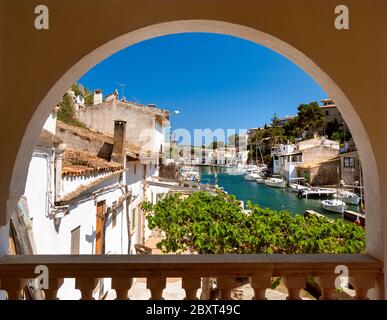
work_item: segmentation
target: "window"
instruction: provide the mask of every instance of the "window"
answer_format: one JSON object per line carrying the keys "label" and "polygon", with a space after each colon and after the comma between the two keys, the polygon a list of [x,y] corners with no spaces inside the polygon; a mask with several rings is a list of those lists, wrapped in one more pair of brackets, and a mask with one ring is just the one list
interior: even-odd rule
{"label": "window", "polygon": [[134,176],[136,173],[136,164],[134,164]]}
{"label": "window", "polygon": [[145,179],[147,175],[147,166],[145,163],[143,166],[143,178]]}
{"label": "window", "polygon": [[117,213],[118,215],[117,206],[117,201],[114,201],[112,205],[112,227],[115,227],[117,222]]}
{"label": "window", "polygon": [[133,230],[135,228],[136,224],[136,210],[137,212],[136,208],[134,208],[132,209],[131,220],[131,229]]}
{"label": "window", "polygon": [[71,254],[79,254],[80,252],[80,226],[78,226],[78,227],[72,230],[71,233],[71,251],[70,249]]}
{"label": "window", "polygon": [[329,116],[329,111],[327,110],[325,110],[325,115],[328,116]]}
{"label": "window", "polygon": [[351,157],[344,157],[344,167],[347,168],[354,168],[355,166],[355,158]]}

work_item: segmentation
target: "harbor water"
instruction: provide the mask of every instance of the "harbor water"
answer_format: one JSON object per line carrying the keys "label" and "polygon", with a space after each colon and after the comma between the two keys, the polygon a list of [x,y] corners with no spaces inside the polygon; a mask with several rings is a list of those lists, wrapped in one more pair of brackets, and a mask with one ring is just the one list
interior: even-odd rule
{"label": "harbor water", "polygon": [[[248,181],[244,179],[244,175],[232,175],[233,168],[218,167],[200,166],[201,179],[201,183],[208,184],[215,184],[215,174],[217,177],[217,183],[219,187],[223,187],[225,191],[236,196],[240,200],[244,201],[246,206],[248,200],[262,207],[279,211],[282,210],[286,210],[294,214],[303,214],[307,210],[313,210],[326,216],[334,219],[341,218],[340,214],[327,211],[321,207],[319,199],[310,199],[298,198],[297,193],[291,192],[289,188],[277,188],[269,187],[264,184],[260,184],[253,181]],[[358,206],[347,205],[347,209],[358,212]]]}

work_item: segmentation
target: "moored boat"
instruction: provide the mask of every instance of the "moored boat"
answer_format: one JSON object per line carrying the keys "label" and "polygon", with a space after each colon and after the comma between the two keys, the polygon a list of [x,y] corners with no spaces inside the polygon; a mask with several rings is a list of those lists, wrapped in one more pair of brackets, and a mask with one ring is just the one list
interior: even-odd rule
{"label": "moored boat", "polygon": [[272,187],[283,188],[286,186],[286,181],[282,180],[284,179],[276,178],[269,178],[265,180],[265,185]]}
{"label": "moored boat", "polygon": [[306,186],[305,186],[298,184],[294,183],[290,183],[289,186],[292,192],[297,192],[297,193],[301,191],[302,190],[306,190],[310,189]]}
{"label": "moored boat", "polygon": [[359,205],[361,198],[356,194],[352,192],[344,190],[342,190],[333,196],[337,199],[341,200],[346,203],[349,204],[355,205]]}
{"label": "moored boat", "polygon": [[344,213],[346,206],[346,204],[342,201],[337,199],[333,199],[331,200],[324,200],[320,202],[322,207],[326,210],[342,214]]}
{"label": "moored boat", "polygon": [[261,175],[257,172],[253,172],[255,171],[251,172],[250,172],[245,175],[244,179],[250,181],[256,181],[256,178],[257,180],[260,176]]}
{"label": "moored boat", "polygon": [[260,184],[264,184],[266,180],[265,178],[260,176],[260,178],[259,176],[256,180],[256,182]]}

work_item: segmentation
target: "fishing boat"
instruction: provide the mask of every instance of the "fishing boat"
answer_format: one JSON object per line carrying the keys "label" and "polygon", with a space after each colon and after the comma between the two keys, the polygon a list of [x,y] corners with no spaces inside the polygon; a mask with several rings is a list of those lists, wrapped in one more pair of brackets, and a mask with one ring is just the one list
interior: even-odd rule
{"label": "fishing boat", "polygon": [[346,206],[346,204],[342,201],[337,199],[333,199],[331,200],[324,200],[320,202],[321,205],[325,210],[342,214],[344,213]]}
{"label": "fishing boat", "polygon": [[361,198],[356,194],[352,192],[346,190],[342,190],[333,196],[337,199],[341,200],[347,204],[355,205],[359,205]]}
{"label": "fishing boat", "polygon": [[265,180],[265,185],[272,187],[283,188],[286,186],[286,181],[282,180],[284,179],[276,178],[269,178]]}

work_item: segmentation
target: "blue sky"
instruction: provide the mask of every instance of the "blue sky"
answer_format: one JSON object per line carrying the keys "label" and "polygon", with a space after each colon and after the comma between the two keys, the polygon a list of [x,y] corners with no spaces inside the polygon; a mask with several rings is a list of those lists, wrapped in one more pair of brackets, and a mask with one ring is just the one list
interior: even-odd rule
{"label": "blue sky", "polygon": [[91,90],[102,89],[105,95],[118,88],[121,97],[121,90],[117,83],[125,83],[124,94],[127,99],[146,104],[152,103],[171,111],[179,110],[181,114],[171,117],[172,129],[185,128],[189,130],[210,128],[237,129],[245,129],[269,123],[274,113],[280,116],[296,114],[299,104],[319,100],[326,97],[325,92],[304,71],[282,56],[266,48],[251,42],[230,36],[202,33],[185,33],[151,39],[129,47],[113,55],[93,68],[78,81]]}

